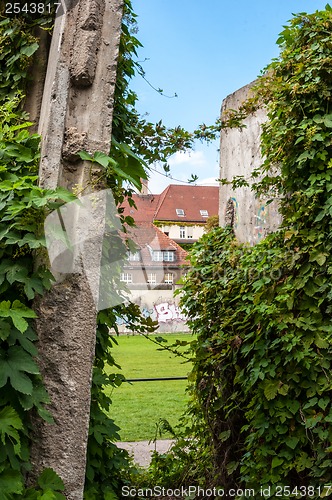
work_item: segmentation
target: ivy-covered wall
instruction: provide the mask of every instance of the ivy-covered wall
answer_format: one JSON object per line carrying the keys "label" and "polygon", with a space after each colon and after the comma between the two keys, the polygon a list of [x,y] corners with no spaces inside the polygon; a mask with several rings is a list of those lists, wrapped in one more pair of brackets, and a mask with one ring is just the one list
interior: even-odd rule
{"label": "ivy-covered wall", "polygon": [[[280,228],[252,247],[239,243],[229,227],[216,229],[207,234],[195,245],[191,254],[192,269],[188,274],[183,287],[182,306],[190,319],[189,325],[198,338],[193,344],[194,365],[191,392],[192,437],[196,447],[196,464],[189,463],[185,469],[186,477],[196,477],[200,484],[230,488],[254,488],[258,497],[261,486],[270,488],[268,499],[287,498],[291,495],[317,499],[331,495],[332,473],[332,327],[331,250],[332,218],[331,198],[332,184],[332,92],[331,85],[332,63],[332,9],[328,4],[323,11],[295,16],[284,29],[279,38],[280,57],[272,63],[256,85],[255,96],[230,116],[225,126],[241,125],[242,119],[259,107],[266,106],[268,120],[263,126],[261,144],[264,161],[253,174],[252,183],[256,196],[278,197],[283,220]],[[244,179],[235,179],[233,187],[238,186]],[[273,172],[276,164],[279,168],[277,175]],[[246,498],[240,492],[236,498]],[[204,467],[196,465],[201,461]]]}

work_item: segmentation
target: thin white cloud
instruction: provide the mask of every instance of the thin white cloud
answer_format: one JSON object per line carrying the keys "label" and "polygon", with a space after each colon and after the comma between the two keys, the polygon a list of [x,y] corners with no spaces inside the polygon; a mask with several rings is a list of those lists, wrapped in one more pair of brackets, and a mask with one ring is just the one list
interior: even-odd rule
{"label": "thin white cloud", "polygon": [[211,178],[206,178],[201,180],[199,179],[197,183],[199,184],[197,185],[219,185],[219,182],[215,179],[218,179],[215,177],[209,177]]}
{"label": "thin white cloud", "polygon": [[169,163],[170,167],[175,166],[184,165],[188,166],[190,165],[194,166],[199,167],[203,166],[207,164],[207,160],[203,151],[191,151],[189,152],[177,152],[170,158]]}
{"label": "thin white cloud", "polygon": [[[188,180],[192,174],[198,175],[198,179],[196,183],[199,185],[218,185],[216,180],[219,176],[219,168],[217,164],[211,160],[206,152],[201,150],[194,150],[196,151],[184,152],[178,152],[173,155],[168,162],[170,166],[170,173],[171,177],[165,177],[162,167],[159,165],[154,165],[152,170],[150,172],[148,185],[149,191],[155,194],[158,194],[170,184],[187,184]],[[202,173],[210,177],[201,178]]]}

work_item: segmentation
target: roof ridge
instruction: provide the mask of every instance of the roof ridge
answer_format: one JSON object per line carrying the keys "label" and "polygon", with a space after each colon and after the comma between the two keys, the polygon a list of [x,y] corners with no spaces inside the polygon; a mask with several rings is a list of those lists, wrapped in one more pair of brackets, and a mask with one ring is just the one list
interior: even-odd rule
{"label": "roof ridge", "polygon": [[166,198],[166,194],[169,190],[171,185],[168,185],[160,195],[159,202],[155,211],[154,215],[154,219],[157,219],[157,215],[162,205],[165,198]]}

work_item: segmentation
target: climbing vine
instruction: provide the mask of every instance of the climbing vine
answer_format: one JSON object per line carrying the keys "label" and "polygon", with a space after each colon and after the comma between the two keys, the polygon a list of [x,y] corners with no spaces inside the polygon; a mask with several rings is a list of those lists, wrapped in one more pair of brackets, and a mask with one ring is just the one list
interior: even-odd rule
{"label": "climbing vine", "polygon": [[[51,423],[53,419],[44,406],[50,401],[43,385],[38,365],[37,337],[34,328],[35,313],[32,307],[34,299],[52,287],[53,278],[38,256],[44,251],[43,223],[47,214],[61,205],[74,199],[74,195],[63,189],[45,190],[38,187],[38,171],[40,136],[29,133],[29,117],[23,110],[24,96],[28,86],[30,64],[40,42],[34,33],[36,25],[51,31],[52,16],[36,19],[15,16],[10,19],[5,18],[2,4],[0,10],[0,229],[0,490],[3,499],[25,498],[29,499],[46,498],[63,499],[64,484],[51,469],[44,470],[34,484],[27,488],[26,483],[31,468],[29,453],[32,426],[31,415],[37,414]],[[129,83],[134,73],[143,70],[134,60],[139,42],[135,36],[136,30],[135,16],[129,0],[125,0],[115,98],[112,145],[109,155],[97,153],[90,155],[81,151],[82,159],[97,163],[104,168],[104,178],[118,204],[132,195],[133,187],[141,189],[141,180],[147,178],[148,164],[160,160],[168,170],[167,158],[176,151],[192,148],[195,138],[212,139],[217,131],[204,125],[191,134],[180,127],[169,129],[161,123],[153,124],[146,121],[134,110],[137,97],[130,89]],[[118,429],[109,415],[111,400],[104,389],[108,386],[117,387],[123,379],[117,374],[106,375],[105,366],[117,368],[111,349],[115,340],[109,334],[109,329],[117,330],[117,317],[125,315],[133,331],[144,333],[153,331],[155,326],[150,319],[141,317],[137,306],[131,304],[100,312],[98,316],[96,349],[91,396],[91,416],[89,434],[85,491],[85,499],[117,498],[122,485],[127,481],[131,465],[126,452],[117,449],[113,442],[118,438]],[[123,224],[133,224],[133,218],[122,217]]]}
{"label": "climbing vine", "polygon": [[[182,305],[189,318],[189,325],[198,338],[193,344],[194,367],[191,376],[191,400],[189,411],[192,417],[191,437],[197,448],[195,461],[183,459],[182,475],[177,473],[176,481],[183,483],[222,487],[239,491],[237,498],[246,498],[240,489],[251,488],[258,494],[261,487],[270,487],[268,498],[293,497],[321,498],[330,496],[332,480],[332,406],[331,271],[331,229],[332,101],[331,84],[332,62],[332,9],[328,4],[323,11],[295,16],[281,34],[278,42],[281,50],[280,57],[272,62],[256,85],[256,97],[247,104],[247,112],[259,104],[267,109],[268,121],[263,126],[262,141],[263,165],[254,174],[254,189],[257,194],[278,195],[283,222],[280,229],[251,248],[236,241],[231,228],[212,229],[194,247],[191,254],[192,267],[184,281]],[[243,126],[241,121],[246,115],[244,105],[240,116],[227,117],[229,126]],[[165,475],[173,469],[170,465],[165,473],[159,460],[159,472]],[[278,165],[278,176],[273,171]]]}

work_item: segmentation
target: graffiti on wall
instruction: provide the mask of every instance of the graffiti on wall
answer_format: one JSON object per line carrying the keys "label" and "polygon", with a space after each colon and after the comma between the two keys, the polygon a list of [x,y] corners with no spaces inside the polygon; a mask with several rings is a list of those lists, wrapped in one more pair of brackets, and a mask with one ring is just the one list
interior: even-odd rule
{"label": "graffiti on wall", "polygon": [[255,225],[255,239],[259,240],[263,237],[264,233],[264,229],[266,225],[266,220],[268,213],[268,208],[267,208],[264,203],[259,209],[256,216],[254,217],[256,218]]}
{"label": "graffiti on wall", "polygon": [[239,208],[237,199],[234,197],[231,198],[231,199],[233,203],[234,209],[234,219],[233,226],[235,230],[238,227],[239,223]]}
{"label": "graffiti on wall", "polygon": [[[187,317],[182,313],[180,309],[174,302],[169,302],[165,301],[159,302],[153,304],[153,307],[151,307],[144,305],[140,307],[142,315],[146,318],[149,317],[154,321],[157,321],[158,323],[185,322]],[[127,324],[127,319],[124,315],[124,317],[117,317],[117,323],[119,326]]]}
{"label": "graffiti on wall", "polygon": [[143,307],[141,309],[141,313],[144,318],[146,318],[150,317],[154,320],[155,320],[154,315],[154,310],[153,308]]}
{"label": "graffiti on wall", "polygon": [[185,315],[181,311],[177,305],[173,303],[164,302],[159,304],[154,305],[156,313],[158,323],[163,323],[175,321],[184,322],[186,319]]}

